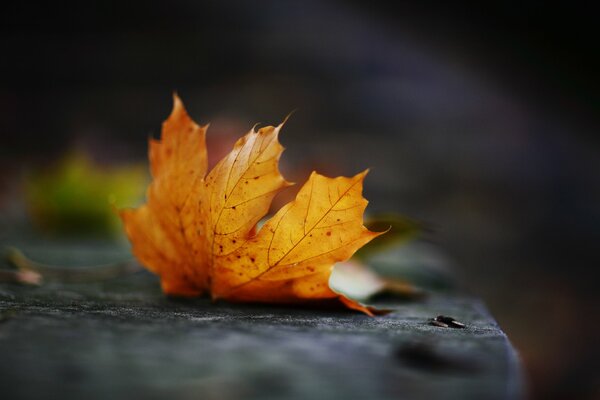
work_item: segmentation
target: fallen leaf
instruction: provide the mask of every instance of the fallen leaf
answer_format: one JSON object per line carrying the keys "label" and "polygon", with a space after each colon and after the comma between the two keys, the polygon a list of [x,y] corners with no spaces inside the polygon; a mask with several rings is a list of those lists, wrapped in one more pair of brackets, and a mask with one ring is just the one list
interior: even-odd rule
{"label": "fallen leaf", "polygon": [[275,195],[290,185],[278,171],[278,161],[284,149],[278,141],[278,134],[283,124],[254,129],[238,140],[231,151],[207,175],[206,126],[200,126],[189,117],[180,99],[175,95],[173,112],[164,123],[160,140],[149,139],[149,159],[153,179],[147,191],[147,202],[138,208],[121,210],[120,214],[135,255],[145,267],[160,276],[163,291],[170,295],[196,296],[207,292],[215,299],[249,302],[290,303],[329,300],[338,301],[350,308],[372,315],[377,311],[330,289],[329,280],[334,264],[349,259],[356,250],[382,233],[369,231],[363,224],[363,214],[368,202],[362,196],[363,181],[368,171],[349,177],[328,178],[313,172],[294,200],[284,206],[257,231],[256,225],[266,214]]}
{"label": "fallen leaf", "polygon": [[330,277],[329,286],[335,291],[357,301],[366,300],[377,295],[387,294],[399,297],[412,299],[422,297],[425,293],[420,289],[405,280],[396,279],[381,276],[359,260],[354,257],[352,260],[336,264]]}
{"label": "fallen leaf", "polygon": [[385,281],[378,275],[370,269],[356,261],[350,260],[345,262],[337,264],[334,268],[331,275],[329,284],[332,289],[343,293],[350,298],[358,300],[365,300],[374,295],[382,292],[385,288]]}

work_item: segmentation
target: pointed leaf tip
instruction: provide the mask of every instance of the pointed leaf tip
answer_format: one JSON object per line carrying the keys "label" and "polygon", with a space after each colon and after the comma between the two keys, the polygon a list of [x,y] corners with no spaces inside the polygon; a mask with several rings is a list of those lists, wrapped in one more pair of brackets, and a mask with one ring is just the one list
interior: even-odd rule
{"label": "pointed leaf tip", "polygon": [[279,129],[285,125],[290,118],[298,109],[297,108],[289,112],[283,120],[278,126]]}

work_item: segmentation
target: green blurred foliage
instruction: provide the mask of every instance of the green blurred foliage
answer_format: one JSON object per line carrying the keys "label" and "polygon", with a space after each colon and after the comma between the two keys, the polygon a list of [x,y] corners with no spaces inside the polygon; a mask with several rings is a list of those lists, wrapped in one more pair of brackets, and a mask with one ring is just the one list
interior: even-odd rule
{"label": "green blurred foliage", "polygon": [[148,180],[145,165],[133,165],[106,167],[95,165],[86,153],[76,152],[68,155],[53,168],[28,174],[24,181],[26,201],[30,215],[36,227],[45,232],[60,235],[117,236],[121,231],[121,224],[116,209],[137,205],[143,197]]}

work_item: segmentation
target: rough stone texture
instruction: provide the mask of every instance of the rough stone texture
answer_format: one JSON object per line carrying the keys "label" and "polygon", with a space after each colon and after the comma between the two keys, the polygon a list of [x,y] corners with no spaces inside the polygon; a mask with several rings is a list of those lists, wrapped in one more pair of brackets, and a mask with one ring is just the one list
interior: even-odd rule
{"label": "rough stone texture", "polygon": [[[347,311],[251,305],[213,304],[208,300],[174,301],[161,294],[156,278],[144,271],[128,277],[95,284],[50,284],[36,289],[0,283],[0,390],[3,398],[122,399],[136,398],[205,399],[384,399],[393,398],[426,399],[496,399],[519,398],[522,394],[518,360],[506,337],[479,301],[464,297],[436,295],[420,302],[379,304],[396,310],[390,315],[373,318]],[[440,328],[428,325],[427,320],[439,314],[450,315],[466,323],[467,329]]]}

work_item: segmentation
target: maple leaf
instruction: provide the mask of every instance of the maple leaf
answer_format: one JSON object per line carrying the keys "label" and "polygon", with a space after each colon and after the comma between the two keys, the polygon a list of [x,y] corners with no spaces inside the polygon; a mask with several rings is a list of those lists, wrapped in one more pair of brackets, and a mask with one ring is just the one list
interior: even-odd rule
{"label": "maple leaf", "polygon": [[147,190],[147,203],[136,209],[121,210],[120,214],[135,255],[144,266],[160,276],[163,291],[170,295],[196,296],[208,292],[215,299],[254,302],[295,303],[322,300],[336,300],[351,308],[373,315],[376,311],[333,291],[328,285],[334,263],[349,259],[355,251],[381,233],[369,231],[363,224],[363,214],[368,202],[362,196],[363,181],[367,170],[352,177],[328,178],[313,172],[294,200],[284,206],[257,231],[257,224],[267,213],[274,196],[289,185],[278,170],[279,159],[284,149],[277,138],[283,124],[254,129],[238,140],[231,151],[207,175],[206,126],[200,126],[189,117],[180,99],[175,94],[173,112],[163,124],[161,140],[149,139],[149,158],[153,180]]}

